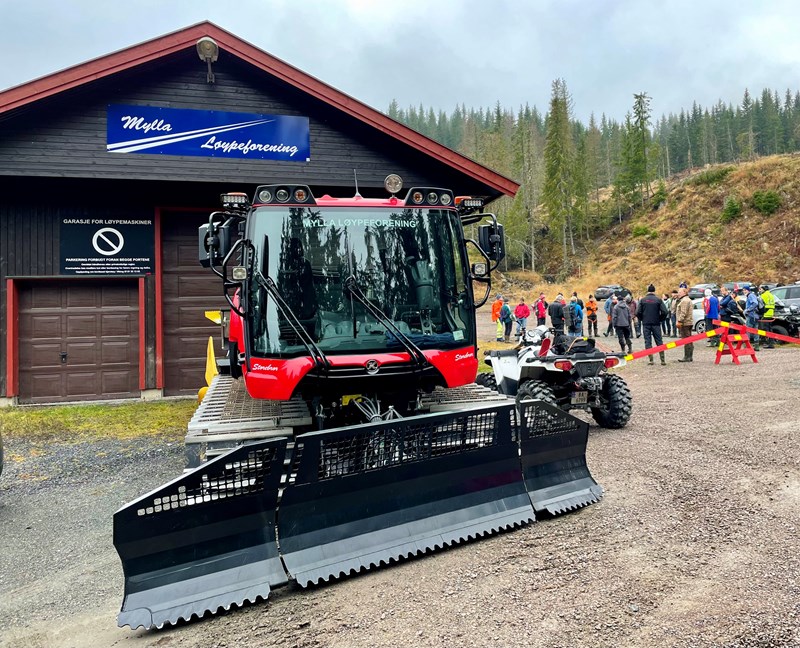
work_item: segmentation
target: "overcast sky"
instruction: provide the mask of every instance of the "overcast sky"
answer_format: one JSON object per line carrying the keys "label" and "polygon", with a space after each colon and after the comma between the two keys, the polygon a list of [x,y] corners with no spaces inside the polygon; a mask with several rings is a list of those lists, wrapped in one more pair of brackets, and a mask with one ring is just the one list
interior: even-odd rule
{"label": "overcast sky", "polygon": [[800,90],[800,2],[736,0],[309,0],[117,0],[0,0],[0,30],[5,50],[0,67],[0,88],[4,89],[205,20],[210,21],[355,98],[385,112],[392,98],[404,106],[420,104],[449,112],[457,105],[518,107],[527,103],[546,111],[552,79],[564,78],[574,100],[575,116],[586,121],[591,111],[621,120],[632,104],[632,94],[644,90],[652,97],[653,116],[690,107],[694,100],[707,107],[721,99],[738,105],[745,87],[759,95],[763,87]]}

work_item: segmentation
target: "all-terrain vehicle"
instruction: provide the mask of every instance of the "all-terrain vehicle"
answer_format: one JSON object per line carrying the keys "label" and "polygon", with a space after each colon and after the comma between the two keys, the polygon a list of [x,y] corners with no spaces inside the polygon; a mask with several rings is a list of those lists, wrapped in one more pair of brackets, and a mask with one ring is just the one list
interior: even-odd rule
{"label": "all-terrain vehicle", "polygon": [[476,380],[479,384],[490,387],[508,396],[515,396],[518,403],[525,400],[539,400],[556,406],[564,410],[581,409],[590,412],[599,426],[606,428],[622,428],[628,423],[632,409],[632,400],[629,388],[621,376],[609,373],[609,369],[627,364],[622,354],[607,354],[596,348],[594,339],[569,337],[543,326],[527,331],[518,348],[490,351],[484,361],[493,368],[493,374],[480,374]]}

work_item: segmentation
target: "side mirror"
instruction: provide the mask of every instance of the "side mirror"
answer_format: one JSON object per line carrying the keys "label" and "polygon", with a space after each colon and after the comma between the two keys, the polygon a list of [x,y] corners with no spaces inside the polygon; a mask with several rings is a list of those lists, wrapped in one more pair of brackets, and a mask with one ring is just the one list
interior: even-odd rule
{"label": "side mirror", "polygon": [[198,229],[198,251],[200,264],[204,267],[211,267],[212,265],[219,265],[229,252],[232,246],[231,225],[231,221],[226,221],[225,223],[212,225],[208,224],[201,225]]}
{"label": "side mirror", "polygon": [[505,256],[504,228],[502,224],[495,223],[480,225],[478,228],[478,243],[481,248],[489,259],[496,262],[500,262]]}

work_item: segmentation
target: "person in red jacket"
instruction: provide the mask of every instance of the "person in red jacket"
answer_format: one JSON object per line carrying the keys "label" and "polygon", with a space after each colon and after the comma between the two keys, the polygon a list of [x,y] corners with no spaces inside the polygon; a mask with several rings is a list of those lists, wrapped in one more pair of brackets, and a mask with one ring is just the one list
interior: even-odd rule
{"label": "person in red jacket", "polygon": [[527,320],[531,314],[530,308],[525,302],[524,298],[520,298],[520,302],[516,307],[514,313],[517,323],[517,329],[516,333],[519,339],[525,334]]}
{"label": "person in red jacket", "polygon": [[547,311],[549,305],[546,300],[544,293],[540,293],[540,295],[534,306],[535,313],[537,320],[537,326],[541,326],[546,324]]}

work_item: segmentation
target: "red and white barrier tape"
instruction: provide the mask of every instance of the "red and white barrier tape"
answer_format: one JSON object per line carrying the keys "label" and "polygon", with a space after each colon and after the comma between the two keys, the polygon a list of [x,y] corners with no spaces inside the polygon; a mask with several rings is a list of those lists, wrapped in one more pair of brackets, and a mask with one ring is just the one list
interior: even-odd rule
{"label": "red and white barrier tape", "polygon": [[770,338],[796,344],[800,344],[800,338],[778,334],[772,332],[745,326],[731,322],[725,322],[717,320],[713,320],[714,325],[727,328],[730,328],[734,330],[758,335],[763,337]]}
{"label": "red and white barrier tape", "polygon": [[726,330],[720,327],[707,332],[700,333],[692,336],[673,341],[629,354],[625,355],[624,359],[628,361],[641,358],[655,354],[659,352],[679,347],[718,335],[722,335]]}

